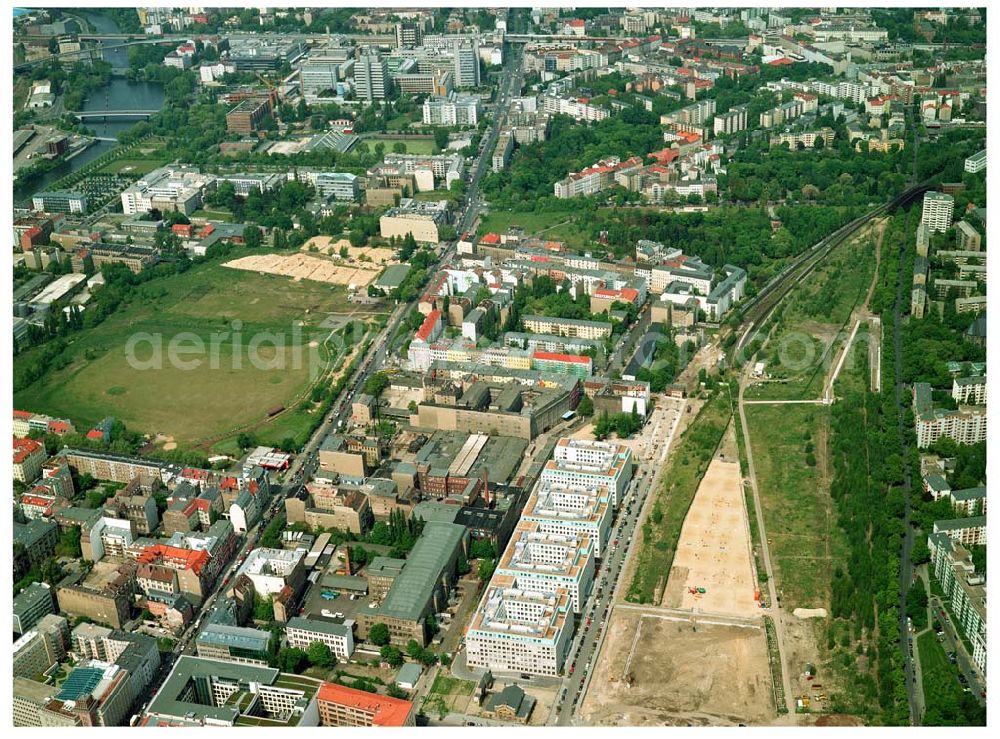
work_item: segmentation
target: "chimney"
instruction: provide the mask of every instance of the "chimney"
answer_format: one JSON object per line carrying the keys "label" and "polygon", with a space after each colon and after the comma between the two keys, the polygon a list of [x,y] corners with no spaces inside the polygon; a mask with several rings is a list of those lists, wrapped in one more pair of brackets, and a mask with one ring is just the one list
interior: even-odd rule
{"label": "chimney", "polygon": [[350,552],[350,547],[345,544],[344,552],[345,550],[344,561],[346,569],[346,573],[349,577],[352,573],[351,569]]}
{"label": "chimney", "polygon": [[488,469],[484,464],[483,471],[483,496],[485,504],[489,507],[491,503],[489,488],[488,475]]}

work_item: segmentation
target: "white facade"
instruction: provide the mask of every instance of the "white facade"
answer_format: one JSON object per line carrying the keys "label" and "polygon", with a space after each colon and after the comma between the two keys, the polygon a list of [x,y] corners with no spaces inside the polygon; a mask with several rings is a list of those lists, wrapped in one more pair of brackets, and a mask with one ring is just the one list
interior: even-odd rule
{"label": "white facade", "polygon": [[951,226],[954,208],[954,198],[949,194],[934,192],[929,192],[924,195],[921,222],[931,232],[944,232]]}

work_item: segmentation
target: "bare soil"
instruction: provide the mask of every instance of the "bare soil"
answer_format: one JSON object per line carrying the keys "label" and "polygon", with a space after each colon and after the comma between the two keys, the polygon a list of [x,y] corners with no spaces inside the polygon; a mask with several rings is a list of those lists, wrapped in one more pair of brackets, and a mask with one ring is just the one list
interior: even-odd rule
{"label": "bare soil", "polygon": [[641,616],[638,610],[615,608],[612,614],[607,637],[580,713],[583,722],[592,726],[645,726],[769,724],[775,717],[764,633],[761,628],[711,624],[680,619],[672,620],[650,615]]}

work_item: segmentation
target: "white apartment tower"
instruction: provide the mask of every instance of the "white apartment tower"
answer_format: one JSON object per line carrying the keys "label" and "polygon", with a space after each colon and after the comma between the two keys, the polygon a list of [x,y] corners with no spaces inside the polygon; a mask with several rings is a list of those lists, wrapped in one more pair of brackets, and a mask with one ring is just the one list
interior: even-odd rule
{"label": "white apartment tower", "polygon": [[924,195],[921,222],[931,232],[944,232],[951,226],[954,208],[954,198],[948,194],[936,192],[929,192]]}

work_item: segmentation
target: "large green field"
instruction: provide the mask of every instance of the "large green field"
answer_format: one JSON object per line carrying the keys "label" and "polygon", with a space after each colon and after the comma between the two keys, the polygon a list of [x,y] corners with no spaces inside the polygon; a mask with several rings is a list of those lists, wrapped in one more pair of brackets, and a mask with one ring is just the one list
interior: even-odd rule
{"label": "large green field", "polygon": [[425,139],[389,138],[367,138],[362,141],[367,144],[370,150],[374,150],[375,145],[380,143],[383,144],[387,153],[392,153],[395,143],[403,143],[406,147],[406,153],[411,154],[434,154],[436,151],[436,145],[433,138]]}
{"label": "large green field", "polygon": [[783,606],[789,609],[797,608],[828,607],[834,564],[846,558],[846,546],[837,523],[824,472],[826,435],[829,422],[829,409],[821,405],[746,405],[745,410],[772,563],[776,571]]}
{"label": "large green field", "polygon": [[[330,332],[318,326],[330,313],[344,312],[347,306],[345,288],[225,268],[217,264],[199,265],[182,274],[157,279],[137,288],[137,297],[98,326],[73,335],[69,350],[71,363],[14,394],[15,406],[67,418],[83,429],[110,414],[122,420],[133,430],[172,436],[181,447],[207,446],[250,424],[260,436],[276,443],[286,436],[296,436],[307,426],[311,414],[296,408],[329,358],[322,342]],[[278,404],[293,409],[265,424],[267,411]],[[15,370],[33,354],[29,351],[15,359]]]}
{"label": "large green field", "polygon": [[553,240],[566,241],[575,246],[582,246],[585,239],[583,235],[575,225],[573,213],[563,212],[543,212],[543,213],[499,210],[491,212],[483,218],[478,231],[482,234],[493,232],[504,233],[512,226],[520,226],[529,235],[537,234]]}

